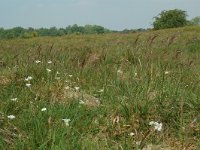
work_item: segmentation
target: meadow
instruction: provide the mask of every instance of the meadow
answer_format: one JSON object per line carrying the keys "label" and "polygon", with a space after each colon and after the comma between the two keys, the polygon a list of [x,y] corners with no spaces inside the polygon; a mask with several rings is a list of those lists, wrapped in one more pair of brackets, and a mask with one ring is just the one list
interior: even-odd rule
{"label": "meadow", "polygon": [[200,27],[183,27],[185,28],[170,29],[127,34],[114,34],[114,33],[98,35],[72,35],[57,37],[39,37],[27,39],[20,39],[0,40],[0,149],[40,150],[49,149],[63,150],[70,149],[74,150],[79,149],[91,150],[98,149],[102,150],[113,149],[119,149],[123,150],[128,149],[164,149],[168,150],[175,149],[186,150],[200,149],[200,52]]}

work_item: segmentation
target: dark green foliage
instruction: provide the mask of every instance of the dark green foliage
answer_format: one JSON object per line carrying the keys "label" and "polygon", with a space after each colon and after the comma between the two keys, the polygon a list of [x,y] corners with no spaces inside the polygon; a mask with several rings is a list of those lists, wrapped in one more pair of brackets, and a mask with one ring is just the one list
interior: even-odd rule
{"label": "dark green foliage", "polygon": [[198,17],[193,18],[191,21],[192,24],[196,25],[200,25],[200,16],[196,16]]}
{"label": "dark green foliage", "polygon": [[48,29],[49,28],[43,28],[35,29],[30,27],[27,29],[21,27],[17,27],[10,29],[8,29],[0,28],[0,39],[4,39],[21,38],[26,38],[24,39],[31,38],[41,36],[59,36],[75,34],[75,35],[90,34],[95,34],[114,33],[128,33],[143,32],[147,30],[145,29],[140,28],[138,29],[126,29],[122,31],[116,31],[110,30],[98,25],[90,25],[80,26],[76,24],[72,25],[71,27],[71,25],[65,28],[60,28],[52,27]]}
{"label": "dark green foliage", "polygon": [[15,38],[30,38],[40,36],[61,36],[69,34],[101,34],[110,32],[110,30],[104,28],[104,27],[97,25],[91,25],[79,26],[76,24],[72,25],[65,28],[60,28],[52,27],[48,29],[49,28],[43,28],[35,29],[30,27],[27,29],[21,27],[17,27],[10,29],[6,29],[0,28],[0,38],[10,39]]}
{"label": "dark green foliage", "polygon": [[104,27],[96,25],[86,25],[85,28],[84,32],[87,34],[96,33],[97,34],[101,34],[106,32]]}
{"label": "dark green foliage", "polygon": [[154,20],[153,25],[154,29],[159,30],[157,29],[173,28],[186,26],[188,23],[187,19],[186,18],[187,16],[186,11],[181,10],[177,9],[173,9],[175,10],[162,11],[157,17],[153,17],[155,18],[155,22]]}
{"label": "dark green foliage", "polygon": [[122,31],[120,32],[123,33],[133,33],[140,32],[144,32],[150,29],[146,29],[140,28],[138,29],[125,29]]}

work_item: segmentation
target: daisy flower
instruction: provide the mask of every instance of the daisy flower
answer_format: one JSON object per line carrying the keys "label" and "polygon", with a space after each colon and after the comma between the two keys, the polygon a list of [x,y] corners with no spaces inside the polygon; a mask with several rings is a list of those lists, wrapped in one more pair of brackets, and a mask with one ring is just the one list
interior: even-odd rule
{"label": "daisy flower", "polygon": [[46,68],[47,72],[49,72],[53,71],[47,68],[47,70]]}
{"label": "daisy flower", "polygon": [[11,101],[17,101],[17,98],[12,98]]}
{"label": "daisy flower", "polygon": [[25,81],[28,81],[34,79],[30,76],[29,75],[26,79],[25,77]]}
{"label": "daisy flower", "polygon": [[64,120],[65,125],[68,126],[69,126],[69,122],[72,120],[69,119],[62,119],[63,122]]}
{"label": "daisy flower", "polygon": [[8,119],[12,119],[10,120],[17,118],[13,115],[11,115],[7,116]]}
{"label": "daisy flower", "polygon": [[164,71],[165,75],[169,74],[169,71],[165,71],[165,73]]}
{"label": "daisy flower", "polygon": [[80,88],[81,87],[73,87],[76,88],[74,89],[78,91]]}
{"label": "daisy flower", "polygon": [[81,100],[80,99],[79,104],[85,104],[85,102]]}
{"label": "daisy flower", "polygon": [[50,60],[49,59],[48,64],[51,64],[53,62]]}
{"label": "daisy flower", "polygon": [[130,135],[128,136],[132,136],[136,135],[132,132],[128,134]]}
{"label": "daisy flower", "polygon": [[47,110],[47,108],[42,108],[41,111],[43,111],[43,112]]}
{"label": "daisy flower", "polygon": [[40,60],[36,60],[35,63],[37,64],[42,62]]}
{"label": "daisy flower", "polygon": [[27,83],[26,86],[29,87],[32,85],[29,83]]}

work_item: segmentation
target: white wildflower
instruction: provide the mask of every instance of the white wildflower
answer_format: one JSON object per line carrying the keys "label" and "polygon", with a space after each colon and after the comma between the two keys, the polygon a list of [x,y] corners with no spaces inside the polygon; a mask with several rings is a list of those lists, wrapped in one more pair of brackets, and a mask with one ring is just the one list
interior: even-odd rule
{"label": "white wildflower", "polygon": [[104,89],[100,89],[99,91],[96,91],[100,93],[104,92]]}
{"label": "white wildflower", "polygon": [[132,132],[128,134],[131,136],[133,136],[136,135]]}
{"label": "white wildflower", "polygon": [[67,75],[71,78],[73,75]]}
{"label": "white wildflower", "polygon": [[152,121],[150,121],[149,124],[150,126],[154,126],[154,129],[158,131],[161,131],[163,126],[163,124],[161,123],[156,122]]}
{"label": "white wildflower", "polygon": [[95,100],[95,101],[97,104],[100,103],[99,100]]}
{"label": "white wildflower", "polygon": [[32,85],[29,83],[27,83],[26,86],[29,87]]}
{"label": "white wildflower", "polygon": [[79,104],[85,104],[85,102],[81,100],[80,99]]}
{"label": "white wildflower", "polygon": [[17,98],[12,98],[11,101],[17,101]]}
{"label": "white wildflower", "polygon": [[155,122],[154,121],[150,121],[149,124],[149,125],[153,126],[151,125],[154,125]]}
{"label": "white wildflower", "polygon": [[135,73],[135,75],[134,73],[135,77],[139,74]]}
{"label": "white wildflower", "polygon": [[46,108],[42,108],[41,111],[46,111],[48,109]]}
{"label": "white wildflower", "polygon": [[10,120],[17,118],[13,115],[9,115],[8,117],[7,115],[8,119],[12,119]]}
{"label": "white wildflower", "polygon": [[51,64],[53,62],[50,60],[49,59],[48,64]]}
{"label": "white wildflower", "polygon": [[35,63],[37,64],[42,62],[40,60],[36,60]]}
{"label": "white wildflower", "polygon": [[57,70],[56,74],[60,74]]}
{"label": "white wildflower", "polygon": [[78,91],[80,88],[81,87],[73,87],[76,88],[74,89]]}
{"label": "white wildflower", "polygon": [[120,70],[117,70],[118,75],[119,74],[123,74],[123,71],[119,69]]}
{"label": "white wildflower", "polygon": [[165,75],[169,74],[169,71],[165,71],[165,73],[164,71]]}
{"label": "white wildflower", "polygon": [[69,122],[72,120],[69,119],[62,119],[63,122],[64,120],[65,125],[68,126],[69,126]]}
{"label": "white wildflower", "polygon": [[31,76],[27,76],[29,77],[25,78],[25,81],[29,81],[33,79]]}
{"label": "white wildflower", "polygon": [[53,71],[47,68],[47,70],[46,68],[47,72],[49,72]]}
{"label": "white wildflower", "polygon": [[156,123],[154,127],[155,129],[156,130],[160,132],[162,129],[162,125],[163,127],[162,123]]}

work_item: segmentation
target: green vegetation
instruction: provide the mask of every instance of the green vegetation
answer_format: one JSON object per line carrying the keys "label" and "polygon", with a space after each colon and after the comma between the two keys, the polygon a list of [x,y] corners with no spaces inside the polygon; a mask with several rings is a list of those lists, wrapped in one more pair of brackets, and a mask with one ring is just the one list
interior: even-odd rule
{"label": "green vegetation", "polygon": [[29,27],[31,28],[26,29],[21,27],[17,27],[10,29],[6,29],[0,28],[0,39],[8,39],[21,38],[25,39],[37,37],[42,36],[56,36],[75,35],[81,35],[96,34],[115,33],[131,33],[147,31],[144,29],[129,29],[131,30],[126,29],[122,31],[114,31],[110,30],[98,25],[91,25],[79,26],[75,24],[74,25],[66,27],[67,28],[60,28],[52,27],[48,29],[49,28],[42,28],[36,29]]}
{"label": "green vegetation", "polygon": [[200,149],[200,83],[200,27],[190,27],[152,31],[141,33],[125,34],[113,33],[101,35],[70,35],[58,37],[39,37],[27,39],[0,39],[0,145],[1,149],[18,149],[22,150],[33,149],[59,149],[89,149],[140,149],[150,147],[161,149]]}
{"label": "green vegetation", "polygon": [[200,16],[196,16],[198,17],[193,18],[191,21],[192,24],[195,25],[200,25]]}
{"label": "green vegetation", "polygon": [[[20,27],[16,27],[11,29],[8,29],[0,28],[0,39],[9,39],[20,38],[27,39],[42,36],[54,36],[77,35],[99,34],[112,33],[136,33],[148,31],[152,30],[150,29],[141,29],[143,28],[135,29],[125,29],[121,31],[118,31],[110,30],[98,25],[90,25],[80,26],[76,24],[72,25],[71,27],[71,25],[65,28],[60,28],[52,27],[48,29],[49,28],[43,28],[35,29],[31,27],[28,28],[28,29]],[[189,21],[189,20],[186,19],[187,15],[186,11],[175,9],[173,10],[163,11],[156,17],[154,17],[155,21],[153,23],[153,29],[158,30],[160,29],[173,28],[188,26],[200,25],[200,17],[198,16]]]}
{"label": "green vegetation", "polygon": [[104,27],[96,25],[91,25],[79,26],[75,24],[76,25],[69,26],[65,28],[60,28],[52,27],[48,29],[46,28],[41,28],[37,29],[31,28],[25,29],[21,27],[17,27],[10,29],[6,29],[0,28],[0,38],[8,39],[17,38],[30,38],[40,36],[61,36],[69,34],[99,34],[112,32],[109,30],[104,28]]}
{"label": "green vegetation", "polygon": [[182,27],[188,25],[189,21],[188,22],[186,18],[187,16],[186,11],[181,10],[177,9],[173,9],[175,10],[162,11],[157,17],[153,17],[155,18],[155,22],[154,20],[153,25],[154,29],[159,30],[157,29],[173,28]]}

